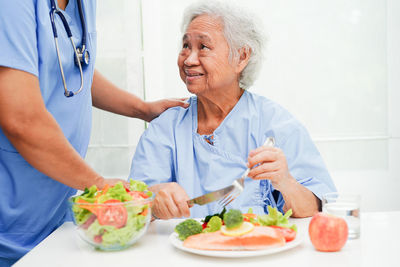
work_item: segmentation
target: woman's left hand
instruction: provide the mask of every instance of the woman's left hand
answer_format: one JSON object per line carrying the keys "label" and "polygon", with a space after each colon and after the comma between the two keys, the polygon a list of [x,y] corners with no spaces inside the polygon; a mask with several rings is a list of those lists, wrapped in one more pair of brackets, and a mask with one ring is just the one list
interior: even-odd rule
{"label": "woman's left hand", "polygon": [[179,106],[186,108],[190,105],[184,100],[187,100],[187,98],[171,98],[169,99],[164,99],[156,101],[150,102],[146,102],[146,113],[144,119],[145,120],[149,122],[160,115],[163,112],[168,109],[172,107]]}
{"label": "woman's left hand", "polygon": [[258,180],[266,179],[270,180],[274,188],[278,190],[287,182],[291,180],[292,178],[289,172],[288,166],[285,155],[281,149],[274,147],[262,146],[254,150],[250,151],[248,159],[248,166],[251,170],[248,175],[250,178]]}

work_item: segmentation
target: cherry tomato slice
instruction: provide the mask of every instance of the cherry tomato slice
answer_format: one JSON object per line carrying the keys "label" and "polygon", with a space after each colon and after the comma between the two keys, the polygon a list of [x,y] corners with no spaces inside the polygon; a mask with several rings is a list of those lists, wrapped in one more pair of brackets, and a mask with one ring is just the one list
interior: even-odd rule
{"label": "cherry tomato slice", "polygon": [[92,223],[96,220],[96,215],[92,214],[87,220],[87,221],[80,226],[83,229],[87,230]]}
{"label": "cherry tomato slice", "polygon": [[133,198],[134,199],[144,199],[149,197],[146,193],[139,191],[132,191],[127,193],[130,194]]}
{"label": "cherry tomato slice", "polygon": [[[109,225],[118,228],[124,227],[127,221],[127,212],[126,208],[122,205],[105,205],[100,207],[99,207],[97,211],[97,218],[99,222],[100,225]],[[123,203],[118,200],[114,199],[111,199],[106,201],[105,200],[104,204],[119,203]]]}
{"label": "cherry tomato slice", "polygon": [[295,239],[297,233],[293,229],[284,227],[276,226],[270,226],[280,231],[283,235],[287,243]]}
{"label": "cherry tomato slice", "polygon": [[130,191],[130,189],[128,185],[124,184],[124,187],[125,191],[129,193]]}
{"label": "cherry tomato slice", "polygon": [[93,239],[95,243],[100,243],[98,244],[102,243],[102,236],[100,235],[96,235],[96,237],[95,235]]}

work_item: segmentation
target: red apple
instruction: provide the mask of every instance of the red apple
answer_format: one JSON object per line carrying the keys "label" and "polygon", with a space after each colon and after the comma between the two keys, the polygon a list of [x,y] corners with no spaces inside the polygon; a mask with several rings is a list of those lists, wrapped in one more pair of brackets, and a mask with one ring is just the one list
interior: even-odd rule
{"label": "red apple", "polygon": [[313,216],[310,222],[309,227],[309,236],[311,241],[315,248],[319,251],[329,252],[338,251],[344,246],[347,240],[348,236],[348,227],[346,222],[343,218],[328,214],[320,212]]}

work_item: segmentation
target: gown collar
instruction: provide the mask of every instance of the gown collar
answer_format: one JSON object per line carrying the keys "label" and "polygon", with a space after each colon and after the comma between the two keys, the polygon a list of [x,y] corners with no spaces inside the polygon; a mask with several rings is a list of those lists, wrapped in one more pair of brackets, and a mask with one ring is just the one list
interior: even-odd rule
{"label": "gown collar", "polygon": [[[214,131],[211,135],[216,135],[224,129],[224,125],[229,121],[231,117],[233,117],[236,113],[241,112],[240,110],[242,105],[244,105],[245,99],[246,99],[248,94],[247,90],[244,90],[244,91],[239,100],[233,108],[224,119],[221,123]],[[198,114],[197,110],[198,106],[198,100],[197,96],[193,96],[192,98],[192,102],[190,106],[192,110],[192,128],[193,134],[194,134],[198,135],[203,136],[197,133],[198,123]]]}

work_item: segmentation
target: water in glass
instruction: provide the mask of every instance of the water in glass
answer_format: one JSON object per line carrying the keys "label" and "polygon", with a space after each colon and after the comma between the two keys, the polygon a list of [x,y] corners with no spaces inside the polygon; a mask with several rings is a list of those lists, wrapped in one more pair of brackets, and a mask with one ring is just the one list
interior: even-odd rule
{"label": "water in glass", "polygon": [[330,203],[323,204],[323,212],[324,212],[340,217],[344,218],[348,224],[349,232],[348,238],[351,239],[358,238],[360,234],[360,209],[358,203],[344,202],[334,202]]}

